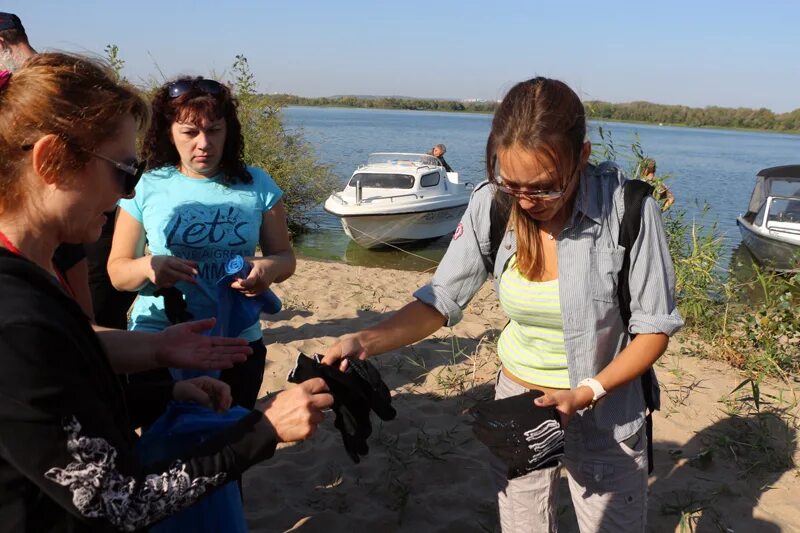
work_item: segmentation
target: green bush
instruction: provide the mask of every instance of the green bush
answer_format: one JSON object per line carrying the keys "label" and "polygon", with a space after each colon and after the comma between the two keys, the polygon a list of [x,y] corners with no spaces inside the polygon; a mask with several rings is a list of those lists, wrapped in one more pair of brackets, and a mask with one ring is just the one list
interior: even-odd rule
{"label": "green bush", "polygon": [[[763,271],[755,264],[752,273],[738,279],[720,266],[724,244],[715,222],[707,225],[708,208],[707,204],[690,222],[686,210],[674,206],[664,214],[663,221],[675,270],[677,305],[689,332],[700,337],[702,344],[693,343],[695,354],[723,359],[747,371],[752,380],[760,380],[763,375],[783,375],[800,370],[800,282],[800,274],[792,275]],[[612,133],[600,127],[600,142],[594,147],[596,159],[608,159],[616,161],[626,168],[629,176],[635,176],[645,156],[638,139],[624,153],[620,153],[613,141]]]}
{"label": "green bush", "polygon": [[256,85],[246,58],[238,54],[232,67],[233,77],[231,84],[240,102],[239,113],[245,144],[245,160],[247,164],[265,169],[275,180],[284,193],[283,201],[287,209],[291,231],[300,232],[309,224],[309,213],[337,188],[339,182],[328,166],[317,163],[312,147],[304,139],[301,132],[290,132],[284,127],[280,107],[272,105],[266,105],[255,91]]}

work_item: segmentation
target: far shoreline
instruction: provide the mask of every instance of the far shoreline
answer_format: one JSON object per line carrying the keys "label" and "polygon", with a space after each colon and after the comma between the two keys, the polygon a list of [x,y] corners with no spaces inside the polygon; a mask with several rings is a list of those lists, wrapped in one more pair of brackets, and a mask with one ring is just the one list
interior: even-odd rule
{"label": "far shoreline", "polygon": [[[628,124],[633,124],[690,129],[762,133],[781,135],[789,135],[796,136],[800,135],[800,130],[791,130],[779,131],[770,129],[714,126],[695,126],[684,124],[651,122],[615,119],[606,119],[589,117],[589,122],[598,122]],[[390,111],[420,113],[441,113],[452,114],[493,116],[493,114],[479,111],[460,111],[440,109],[435,110],[419,109],[400,109],[389,107],[368,107],[356,106],[289,104],[287,105],[281,105],[280,108],[320,108],[350,110],[379,111]]]}

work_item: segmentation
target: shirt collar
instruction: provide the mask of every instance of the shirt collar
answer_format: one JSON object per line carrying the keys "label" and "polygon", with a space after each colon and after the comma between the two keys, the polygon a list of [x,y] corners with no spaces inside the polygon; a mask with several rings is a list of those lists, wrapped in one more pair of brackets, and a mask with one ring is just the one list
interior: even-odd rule
{"label": "shirt collar", "polygon": [[597,175],[597,167],[591,164],[587,164],[586,168],[582,171],[578,191],[575,202],[570,225],[573,225],[579,212],[583,215],[591,219],[595,223],[600,224],[602,219],[602,210],[600,188],[602,184]]}

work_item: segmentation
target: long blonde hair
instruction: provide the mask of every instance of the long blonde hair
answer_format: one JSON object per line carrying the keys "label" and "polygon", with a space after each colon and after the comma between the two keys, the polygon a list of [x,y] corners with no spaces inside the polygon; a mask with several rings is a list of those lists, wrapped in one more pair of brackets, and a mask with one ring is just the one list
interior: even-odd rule
{"label": "long blonde hair", "polygon": [[[509,91],[495,112],[486,148],[487,175],[491,182],[497,183],[497,151],[520,149],[529,151],[549,164],[543,166],[556,169],[552,179],[563,190],[567,189],[572,180],[579,179],[586,128],[584,107],[576,93],[561,81],[539,77],[516,84]],[[507,204],[511,201],[509,223],[515,230],[517,242],[517,265],[521,273],[528,279],[537,279],[541,277],[544,266],[541,241],[538,230],[538,224],[518,204],[503,193],[497,192],[496,201]]]}

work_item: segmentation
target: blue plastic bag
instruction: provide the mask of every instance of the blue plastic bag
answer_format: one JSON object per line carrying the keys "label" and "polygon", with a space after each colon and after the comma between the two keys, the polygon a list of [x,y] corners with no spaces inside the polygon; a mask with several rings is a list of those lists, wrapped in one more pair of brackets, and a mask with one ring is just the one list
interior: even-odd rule
{"label": "blue plastic bag", "polygon": [[[166,410],[142,436],[137,446],[137,452],[141,461],[149,463],[181,457],[195,448],[212,435],[236,422],[251,411],[240,407],[235,407],[224,413],[218,413],[196,403],[172,401]],[[234,480],[219,488],[190,507],[148,528],[153,533],[175,533],[192,532],[197,533],[214,532],[247,533],[247,529],[238,484]]]}

